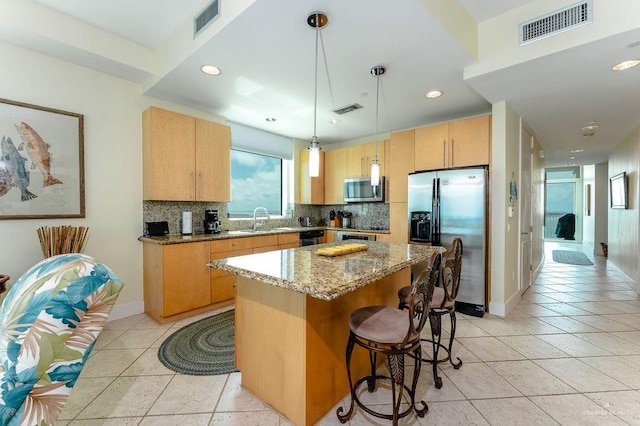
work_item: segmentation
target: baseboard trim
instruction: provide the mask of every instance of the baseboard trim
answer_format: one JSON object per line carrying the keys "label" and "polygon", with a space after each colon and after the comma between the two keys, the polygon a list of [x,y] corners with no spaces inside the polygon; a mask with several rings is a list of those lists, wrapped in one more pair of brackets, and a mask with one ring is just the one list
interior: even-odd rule
{"label": "baseboard trim", "polygon": [[139,314],[144,312],[144,302],[140,301],[141,302],[134,302],[122,304],[118,304],[114,306],[110,315],[107,322]]}

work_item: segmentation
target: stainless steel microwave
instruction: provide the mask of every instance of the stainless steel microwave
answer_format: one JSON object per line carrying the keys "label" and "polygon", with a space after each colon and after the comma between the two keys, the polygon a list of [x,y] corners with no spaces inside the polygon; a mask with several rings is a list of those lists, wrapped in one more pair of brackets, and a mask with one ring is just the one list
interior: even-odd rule
{"label": "stainless steel microwave", "polygon": [[380,184],[377,186],[371,186],[371,178],[356,178],[346,179],[344,183],[344,198],[345,202],[384,202],[385,189],[385,177],[380,177]]}

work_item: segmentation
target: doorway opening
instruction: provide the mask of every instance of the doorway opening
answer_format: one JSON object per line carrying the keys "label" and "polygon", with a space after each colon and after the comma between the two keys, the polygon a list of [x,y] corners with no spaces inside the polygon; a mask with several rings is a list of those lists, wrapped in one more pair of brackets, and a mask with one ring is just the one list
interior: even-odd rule
{"label": "doorway opening", "polygon": [[568,166],[570,167],[551,168],[545,169],[545,193],[544,238],[549,241],[582,242],[582,215],[578,213],[582,212],[582,179],[580,166]]}

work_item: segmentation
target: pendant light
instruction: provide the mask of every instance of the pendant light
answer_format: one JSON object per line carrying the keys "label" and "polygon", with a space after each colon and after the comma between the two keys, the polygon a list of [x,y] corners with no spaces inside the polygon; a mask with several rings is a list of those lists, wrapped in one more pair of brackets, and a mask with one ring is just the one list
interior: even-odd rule
{"label": "pendant light", "polygon": [[323,12],[313,12],[307,19],[307,24],[316,29],[315,48],[315,66],[314,89],[314,122],[313,135],[310,143],[309,152],[309,177],[319,177],[319,165],[320,149],[317,136],[317,97],[318,75],[318,50],[320,33],[320,29],[324,28],[328,23],[328,18]]}
{"label": "pendant light", "polygon": [[374,144],[374,157],[372,161],[371,168],[371,185],[376,186],[380,185],[380,165],[378,159],[377,153],[378,135],[378,126],[379,104],[379,99],[380,77],[386,72],[386,68],[383,66],[375,66],[370,71],[372,75],[376,77],[377,86],[376,91],[376,122]]}

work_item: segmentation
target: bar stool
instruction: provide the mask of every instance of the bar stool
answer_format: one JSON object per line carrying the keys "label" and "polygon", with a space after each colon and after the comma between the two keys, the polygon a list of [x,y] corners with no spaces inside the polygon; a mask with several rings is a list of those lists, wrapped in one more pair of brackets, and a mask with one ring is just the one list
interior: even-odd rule
{"label": "bar stool", "polygon": [[[433,253],[430,262],[430,266],[417,277],[412,284],[408,300],[408,312],[385,306],[371,306],[358,309],[351,314],[349,320],[350,333],[346,350],[346,362],[351,400],[349,409],[345,414],[342,406],[335,411],[341,424],[347,422],[352,415],[356,404],[366,412],[376,417],[391,420],[396,426],[399,419],[405,417],[413,410],[422,418],[428,411],[428,405],[423,401],[419,401],[422,407],[416,406],[415,394],[421,366],[421,343],[420,334],[426,322],[435,285],[438,281],[441,268],[441,253]],[[391,383],[393,406],[393,414],[388,414],[374,411],[362,403],[357,395],[357,389],[366,381],[368,392],[374,392],[377,380],[385,380]],[[353,383],[351,371],[351,355],[356,344],[369,352],[371,372]],[[407,386],[404,381],[404,355],[409,355],[416,361],[411,386]],[[377,353],[386,355],[390,376],[375,373]],[[410,398],[409,408],[399,412],[405,390]]]}
{"label": "bar stool", "polygon": [[[457,362],[454,362],[451,355],[453,343],[455,338],[456,325],[455,302],[459,290],[463,247],[461,238],[457,237],[453,240],[451,247],[445,252],[442,264],[441,280],[442,286],[435,287],[429,314],[432,335],[430,339],[421,339],[423,341],[432,343],[433,351],[433,359],[422,359],[432,365],[435,387],[439,390],[442,386],[442,378],[438,376],[437,365],[444,362],[450,362],[454,369],[459,369],[462,365],[462,360],[456,356]],[[451,324],[449,341],[447,346],[441,343],[441,317],[449,313]],[[398,291],[399,303],[399,309],[407,309],[407,298],[411,291],[411,286],[405,286]],[[446,351],[446,357],[439,359],[439,349]]]}

